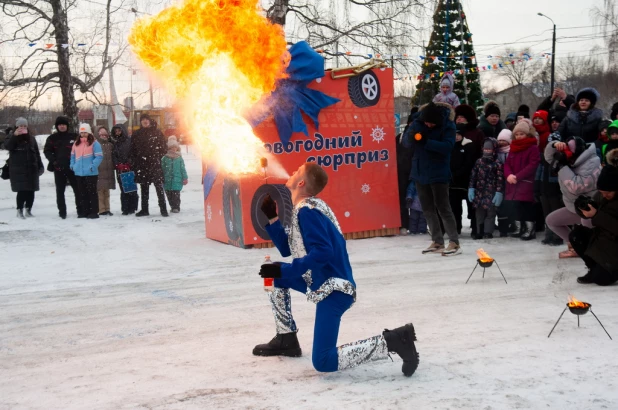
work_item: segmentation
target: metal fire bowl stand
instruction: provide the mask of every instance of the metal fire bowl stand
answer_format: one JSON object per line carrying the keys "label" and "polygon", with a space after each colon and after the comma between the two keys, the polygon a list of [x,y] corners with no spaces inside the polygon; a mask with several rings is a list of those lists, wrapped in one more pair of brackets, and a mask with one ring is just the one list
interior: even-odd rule
{"label": "metal fire bowl stand", "polygon": [[505,283],[509,284],[508,283],[499,266],[499,265],[495,259],[490,262],[483,262],[482,263],[480,259],[477,259],[477,263],[474,268],[472,272],[465,283],[466,285],[478,266],[480,265],[483,269],[483,279],[485,275],[485,270],[490,267],[495,263],[499,270],[505,282]]}
{"label": "metal fire bowl stand", "polygon": [[586,314],[589,310],[596,319],[610,339],[613,340],[601,322],[591,309],[591,305],[586,302],[587,307],[584,308],[570,307],[567,302],[567,307],[565,307],[558,320],[553,327],[549,333],[548,338],[550,337],[566,310],[569,309],[573,314],[577,316],[578,328],[580,327],[580,319],[579,321],[580,316]]}

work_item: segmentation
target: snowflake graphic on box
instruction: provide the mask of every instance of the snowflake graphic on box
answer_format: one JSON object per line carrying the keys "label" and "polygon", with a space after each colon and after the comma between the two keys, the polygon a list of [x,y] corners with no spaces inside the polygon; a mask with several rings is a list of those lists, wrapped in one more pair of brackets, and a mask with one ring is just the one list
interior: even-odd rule
{"label": "snowflake graphic on box", "polygon": [[378,126],[375,127],[377,128],[372,128],[372,131],[371,136],[373,140],[374,141],[378,143],[384,141],[385,135],[384,129]]}
{"label": "snowflake graphic on box", "polygon": [[207,218],[210,223],[212,219],[212,209],[210,204],[208,204],[206,210]]}
{"label": "snowflake graphic on box", "polygon": [[362,193],[364,194],[368,194],[370,191],[370,185],[368,184],[363,184],[361,188]]}

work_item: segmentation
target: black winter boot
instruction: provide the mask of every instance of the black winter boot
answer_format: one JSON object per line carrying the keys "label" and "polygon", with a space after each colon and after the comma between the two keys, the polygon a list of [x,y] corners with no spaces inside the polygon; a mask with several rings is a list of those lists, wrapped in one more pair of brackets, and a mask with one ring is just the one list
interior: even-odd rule
{"label": "black winter boot", "polygon": [[25,215],[27,217],[34,217],[34,216],[31,212],[31,208],[26,208]]}
{"label": "black winter boot", "polygon": [[278,356],[299,357],[302,355],[302,351],[300,347],[296,332],[292,332],[290,333],[278,334],[269,342],[265,344],[256,345],[253,350],[253,355],[260,356]]}
{"label": "black winter boot", "polygon": [[416,339],[415,332],[412,322],[404,326],[391,330],[385,329],[383,336],[386,341],[388,351],[398,354],[403,360],[402,371],[407,378],[413,375],[417,368],[419,363],[419,357],[414,342]]}
{"label": "black winter boot", "polygon": [[526,221],[525,223],[525,227],[526,228],[522,229],[522,233],[520,239],[526,241],[532,240],[536,238],[536,230],[535,228],[536,222]]}
{"label": "black winter boot", "polygon": [[511,237],[521,237],[521,236],[523,233],[523,227],[521,221],[514,221],[513,223],[514,231],[511,233],[510,234]]}
{"label": "black winter boot", "polygon": [[554,236],[553,232],[547,227],[545,229],[545,236],[541,243],[545,245],[549,245],[552,243]]}
{"label": "black winter boot", "polygon": [[149,214],[148,210],[146,210],[142,209],[142,210],[136,213],[136,217],[140,217],[149,216]]}
{"label": "black winter boot", "polygon": [[17,217],[21,219],[25,219],[24,212],[23,214],[23,209],[19,209],[18,207],[17,212]]}
{"label": "black winter boot", "polygon": [[[552,238],[550,242],[549,243],[550,246],[562,246],[564,243],[563,239],[561,238],[556,234],[552,232]],[[549,230],[549,228],[545,228],[548,230]]]}

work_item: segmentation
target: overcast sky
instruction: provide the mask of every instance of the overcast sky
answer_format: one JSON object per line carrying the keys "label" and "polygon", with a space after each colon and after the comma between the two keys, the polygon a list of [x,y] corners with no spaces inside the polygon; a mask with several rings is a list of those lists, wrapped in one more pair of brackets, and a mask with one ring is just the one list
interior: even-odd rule
{"label": "overcast sky", "polygon": [[[558,40],[556,54],[558,63],[570,53],[581,56],[586,55],[595,44],[603,46],[602,36],[591,17],[591,9],[596,6],[601,6],[604,0],[463,0],[464,8],[473,37],[475,50],[479,64],[488,63],[487,55],[500,55],[507,45],[519,48],[530,46],[536,55],[551,51],[552,23],[536,13],[541,12],[552,18],[556,24]],[[120,100],[129,95],[131,80],[126,67],[119,67],[115,70],[117,90]],[[146,91],[148,87],[148,80],[144,73],[139,73],[133,77],[133,89],[136,93]],[[162,8],[162,4],[170,4],[172,0],[157,0],[139,8],[154,13]],[[166,105],[171,103],[164,93],[155,91],[155,105]],[[59,100],[54,96],[53,100],[42,98],[37,106],[48,109],[49,104]],[[91,7],[95,10],[101,10],[102,3],[85,1],[82,7]],[[493,78],[491,73],[483,73],[482,80],[484,84],[499,81]],[[137,101],[137,106],[147,103],[147,96]],[[413,54],[420,55],[425,54],[420,50],[410,50]],[[108,90],[107,75],[102,85]],[[424,36],[426,42],[430,34],[429,29]],[[139,4],[143,0],[134,0]],[[362,52],[369,52],[365,50],[356,50]],[[271,0],[261,0],[266,3]]]}

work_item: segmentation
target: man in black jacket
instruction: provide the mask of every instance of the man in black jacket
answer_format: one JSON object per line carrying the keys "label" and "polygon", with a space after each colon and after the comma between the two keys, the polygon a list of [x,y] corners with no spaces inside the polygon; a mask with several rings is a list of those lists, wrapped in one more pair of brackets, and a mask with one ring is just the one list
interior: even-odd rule
{"label": "man in black jacket", "polygon": [[55,127],[57,132],[49,136],[46,141],[44,148],[44,155],[49,161],[47,170],[54,173],[54,177],[56,188],[57,206],[59,211],[59,215],[62,219],[66,219],[67,213],[65,198],[65,190],[68,182],[72,188],[75,198],[78,217],[83,216],[79,205],[77,190],[77,181],[74,173],[70,168],[70,159],[72,147],[78,135],[68,131],[70,122],[68,118],[64,116],[60,116],[56,118]]}

